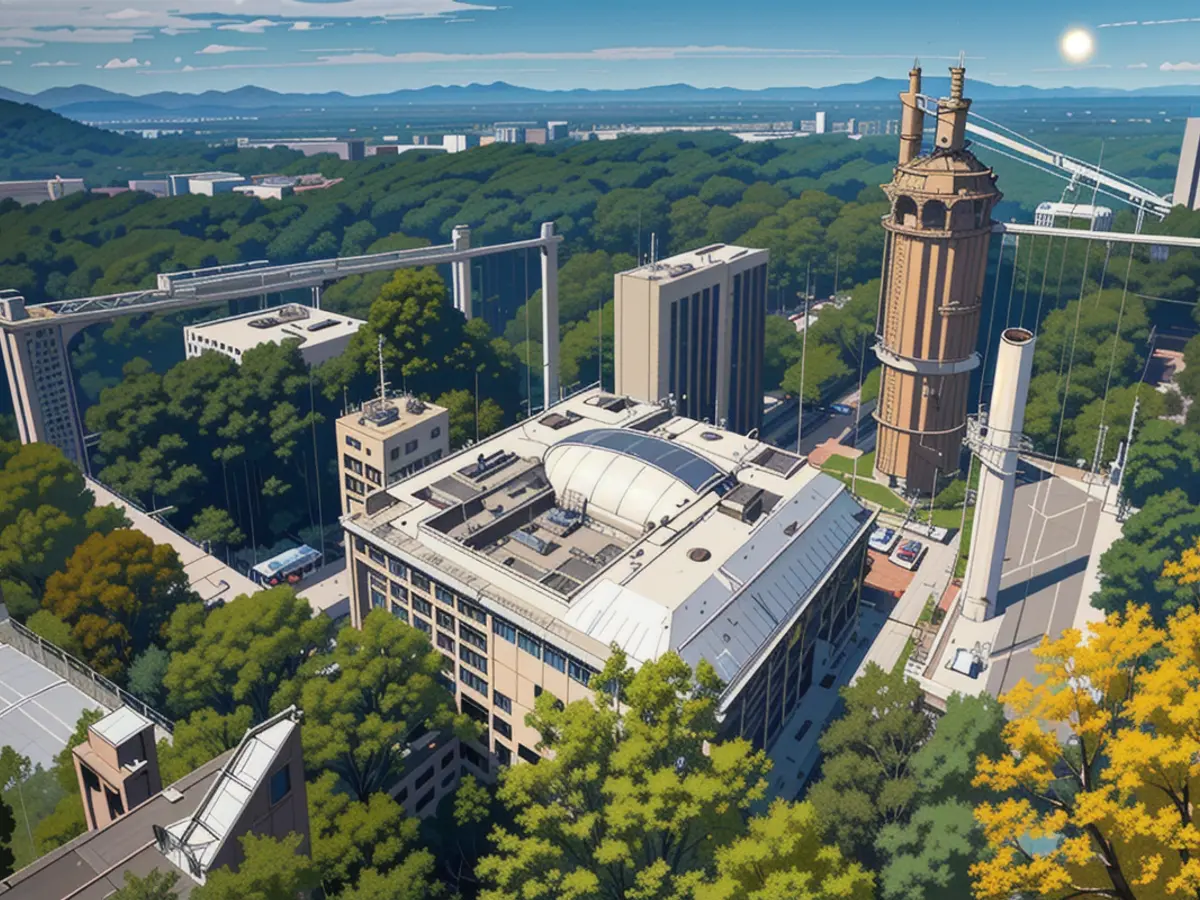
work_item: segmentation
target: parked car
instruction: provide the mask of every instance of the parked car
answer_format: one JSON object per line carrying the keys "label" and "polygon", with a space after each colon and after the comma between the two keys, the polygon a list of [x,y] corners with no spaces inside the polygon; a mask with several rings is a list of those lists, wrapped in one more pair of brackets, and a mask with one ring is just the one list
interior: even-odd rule
{"label": "parked car", "polygon": [[901,544],[899,548],[895,551],[894,560],[899,564],[910,569],[916,569],[925,551],[925,547],[920,541],[914,540],[908,540]]}
{"label": "parked car", "polygon": [[835,414],[840,415],[848,415],[854,413],[854,408],[846,404],[838,403],[830,405],[829,409]]}
{"label": "parked car", "polygon": [[870,548],[882,553],[889,553],[893,548],[898,538],[898,533],[896,529],[884,526],[878,526],[873,531],[868,542]]}

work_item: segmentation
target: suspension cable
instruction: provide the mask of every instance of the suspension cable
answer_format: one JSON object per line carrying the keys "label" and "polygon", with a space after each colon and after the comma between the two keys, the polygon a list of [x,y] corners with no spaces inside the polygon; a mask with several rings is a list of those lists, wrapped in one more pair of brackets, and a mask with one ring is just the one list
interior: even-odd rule
{"label": "suspension cable", "polygon": [[989,316],[987,331],[985,332],[984,353],[980,374],[979,396],[977,402],[977,409],[982,409],[984,389],[985,384],[988,358],[990,350],[995,313],[997,304],[1000,276],[1003,265],[1005,242],[1002,235],[1000,251],[997,261],[993,295]]}
{"label": "suspension cable", "polygon": [[[1134,249],[1134,244],[1130,243],[1128,258],[1121,301],[1106,380],[1104,392],[1102,396],[1102,400],[1097,440],[1099,449],[1099,455],[1103,456],[1103,447],[1100,443],[1104,428],[1107,401],[1115,364],[1115,358],[1118,344],[1120,340],[1121,327],[1128,294],[1128,284],[1130,276]],[[1093,459],[1093,466],[1098,465]]]}

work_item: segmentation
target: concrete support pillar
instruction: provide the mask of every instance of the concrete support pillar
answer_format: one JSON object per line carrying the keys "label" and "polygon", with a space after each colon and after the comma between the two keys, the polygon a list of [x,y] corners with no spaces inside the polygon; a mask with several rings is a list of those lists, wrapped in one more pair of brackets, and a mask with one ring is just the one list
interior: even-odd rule
{"label": "concrete support pillar", "polygon": [[1018,457],[1034,353],[1034,335],[1025,329],[1009,328],[1003,333],[997,354],[993,389],[986,427],[981,426],[975,449],[981,466],[967,572],[964,584],[963,616],[973,621],[983,621],[995,614],[1012,513]]}
{"label": "concrete support pillar", "polygon": [[322,285],[317,285],[312,288],[313,308],[318,311],[321,310]]}
{"label": "concrete support pillar", "polygon": [[[0,310],[0,351],[16,414],[21,443],[45,442],[59,447],[67,457],[87,473],[88,465],[81,420],[68,353],[68,341],[75,332],[54,324],[31,328],[22,300],[10,298]],[[18,322],[22,323],[22,327],[5,327]]]}
{"label": "concrete support pillar", "polygon": [[548,241],[541,249],[542,279],[543,372],[544,407],[548,407],[559,400],[559,334],[557,241],[553,240],[555,233],[554,222],[546,222],[541,225],[541,238]]}
{"label": "concrete support pillar", "polygon": [[[472,301],[471,264],[469,258],[452,263],[452,274],[453,296],[454,305],[468,320],[472,318]],[[453,227],[452,236],[453,247],[455,251],[462,251],[470,249],[470,228],[466,224]]]}

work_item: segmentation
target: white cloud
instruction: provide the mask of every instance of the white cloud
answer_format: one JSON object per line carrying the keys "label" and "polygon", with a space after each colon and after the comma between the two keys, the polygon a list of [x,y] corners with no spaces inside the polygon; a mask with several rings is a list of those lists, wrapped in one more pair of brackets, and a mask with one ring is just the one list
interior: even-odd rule
{"label": "white cloud", "polygon": [[9,37],[0,37],[0,47],[5,48],[34,48],[44,46],[44,44],[36,42],[31,42],[24,39]]}
{"label": "white cloud", "polygon": [[1183,61],[1176,63],[1168,62],[1164,62],[1159,66],[1160,71],[1169,72],[1189,72],[1200,71],[1200,62],[1194,62]]}
{"label": "white cloud", "polygon": [[13,39],[54,42],[98,42],[125,43],[157,33],[172,35],[213,27],[215,23],[226,30],[257,33],[279,24],[297,30],[317,30],[337,22],[442,18],[495,10],[500,7],[469,0],[340,0],[316,3],[311,0],[133,0],[137,5],[114,8],[115,3],[72,3],[43,0],[0,0],[3,13],[0,40]]}
{"label": "white cloud", "polygon": [[9,59],[0,60],[0,66],[11,65],[13,64],[13,60]]}
{"label": "white cloud", "polygon": [[1131,69],[1148,69],[1148,64],[1144,62],[1126,65],[1126,68]]}
{"label": "white cloud", "polygon": [[48,67],[72,67],[80,65],[78,62],[63,60],[59,60],[55,61],[41,61],[31,64],[31,67],[37,68]]}
{"label": "white cloud", "polygon": [[182,62],[182,58],[178,56],[176,56],[173,60],[175,64],[178,64]]}
{"label": "white cloud", "polygon": [[114,57],[104,64],[96,66],[97,68],[110,70],[119,69],[126,69],[147,67],[151,64],[148,60],[142,61],[135,57],[131,57],[127,59],[123,60],[118,57]]}
{"label": "white cloud", "polygon": [[236,31],[240,33],[261,34],[268,28],[274,27],[282,23],[262,18],[247,22],[238,22],[221,24],[217,26],[218,30]]}
{"label": "white cloud", "polygon": [[1200,23],[1200,17],[1185,17],[1183,18],[1178,18],[1155,20],[1133,20],[1109,23],[1104,23],[1097,26],[1099,28],[1118,28],[1138,26],[1156,26]]}
{"label": "white cloud", "polygon": [[266,50],[266,47],[256,46],[247,46],[216,44],[210,44],[194,52],[199,55],[221,55],[230,53],[260,51]]}

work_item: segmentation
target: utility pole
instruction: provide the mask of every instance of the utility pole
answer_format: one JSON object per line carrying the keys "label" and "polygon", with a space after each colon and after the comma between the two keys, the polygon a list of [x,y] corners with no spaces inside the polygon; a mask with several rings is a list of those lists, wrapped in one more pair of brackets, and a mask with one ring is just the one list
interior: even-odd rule
{"label": "utility pole", "polygon": [[[863,404],[862,391],[864,375],[865,357],[865,334],[860,342],[860,369],[858,383],[858,396],[855,411],[855,419],[853,449],[858,449],[857,445],[859,438],[859,433],[861,413],[861,408]],[[858,457],[852,460],[852,493],[857,494],[857,475]]]}
{"label": "utility pole", "polygon": [[802,333],[802,353],[798,397],[797,454],[801,453],[801,443],[803,432],[803,394],[805,382],[806,346],[808,327],[809,295],[811,262],[806,267],[806,285],[804,299],[804,327]]}
{"label": "utility pole", "polygon": [[1094,477],[1098,470],[1100,464],[1102,451],[1108,428],[1107,424],[1100,424],[1098,431],[1098,435],[1093,460],[1091,473]]}

